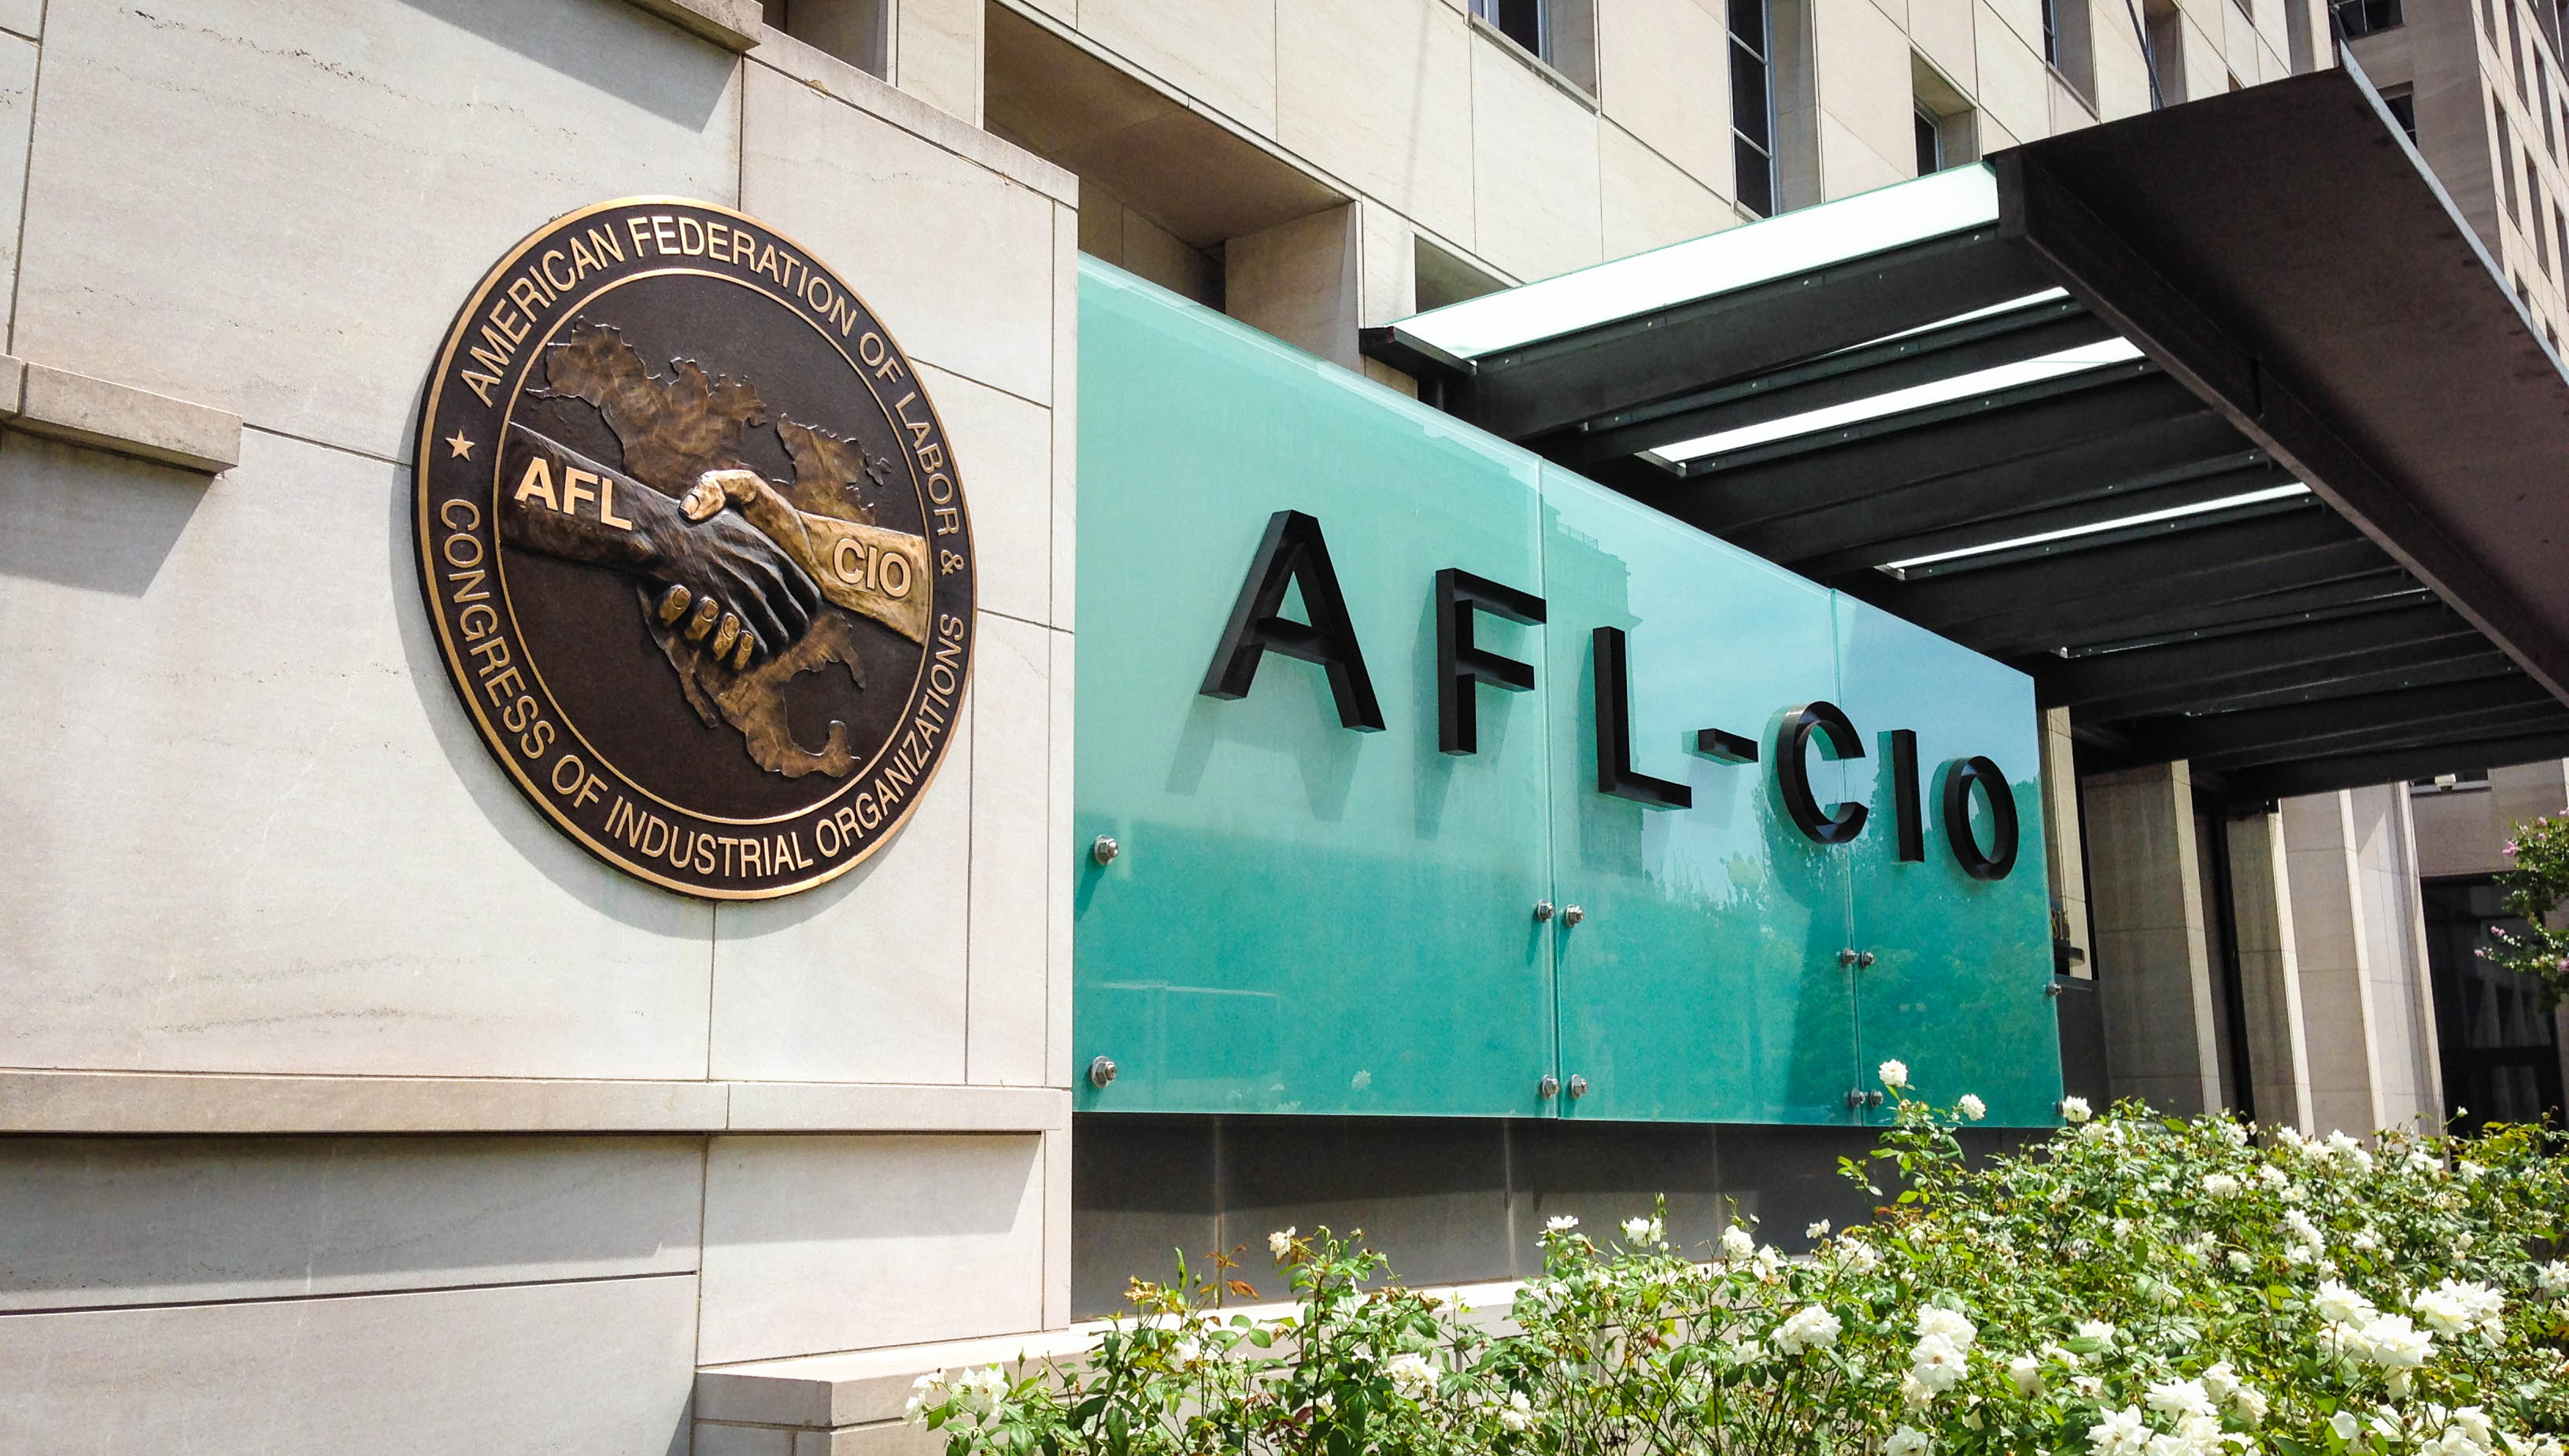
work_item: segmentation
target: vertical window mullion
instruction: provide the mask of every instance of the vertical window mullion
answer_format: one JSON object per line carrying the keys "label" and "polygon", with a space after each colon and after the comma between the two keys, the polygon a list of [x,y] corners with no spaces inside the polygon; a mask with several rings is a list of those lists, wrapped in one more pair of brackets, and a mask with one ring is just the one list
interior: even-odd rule
{"label": "vertical window mullion", "polygon": [[1772,70],[1773,45],[1769,0],[1728,0],[1728,21],[1731,67],[1735,185],[1739,203],[1763,217],[1776,211],[1775,121]]}

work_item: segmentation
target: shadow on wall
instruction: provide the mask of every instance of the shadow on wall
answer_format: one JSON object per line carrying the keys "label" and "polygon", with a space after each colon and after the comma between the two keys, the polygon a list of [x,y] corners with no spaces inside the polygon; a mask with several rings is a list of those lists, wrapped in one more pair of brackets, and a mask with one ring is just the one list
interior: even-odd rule
{"label": "shadow on wall", "polygon": [[413,8],[503,47],[591,88],[670,121],[702,131],[725,97],[737,57],[621,0],[578,0],[571,4],[528,5],[522,0],[404,0]]}
{"label": "shadow on wall", "polygon": [[145,596],[210,489],[205,476],[11,432],[0,436],[0,574],[136,598]]}
{"label": "shadow on wall", "polygon": [[[1700,1259],[1735,1210],[1756,1221],[1759,1238],[1792,1253],[1807,1249],[1806,1227],[1823,1218],[1840,1228],[1866,1220],[1872,1200],[1837,1174],[1839,1156],[1861,1157],[1875,1145],[1873,1129],[1555,1120],[1082,1114],[1074,1119],[1073,1318],[1121,1313],[1128,1278],[1172,1279],[1182,1253],[1190,1271],[1206,1272],[1212,1251],[1231,1253],[1263,1299],[1288,1295],[1265,1251],[1267,1235],[1278,1228],[1363,1230],[1365,1244],[1384,1253],[1402,1283],[1429,1284],[1524,1277],[1541,1270],[1540,1239],[1548,1218],[1569,1215],[1601,1241],[1665,1195],[1670,1241]],[[1974,1154],[1997,1153],[2035,1133],[1966,1133]]]}

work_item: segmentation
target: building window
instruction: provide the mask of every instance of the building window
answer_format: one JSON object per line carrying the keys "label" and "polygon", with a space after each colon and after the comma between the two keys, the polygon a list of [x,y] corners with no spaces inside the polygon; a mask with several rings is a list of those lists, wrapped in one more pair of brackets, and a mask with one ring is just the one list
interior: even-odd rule
{"label": "building window", "polygon": [[2555,201],[2552,207],[2553,229],[2559,255],[2565,262],[2569,262],[2569,215],[2565,215],[2559,203]]}
{"label": "building window", "polygon": [[2386,90],[2383,95],[2384,104],[2413,145],[2417,139],[2413,95],[2410,87],[2401,86]]}
{"label": "building window", "polygon": [[2090,24],[2089,0],[2043,0],[2041,11],[2045,61],[2093,111],[2095,97],[2093,51]]}
{"label": "building window", "polygon": [[2498,45],[2498,34],[2492,0],[2480,0],[2480,10],[2484,27],[2489,43],[2493,49]]}
{"label": "building window", "polygon": [[1484,20],[1530,53],[1542,58],[1546,54],[1546,18],[1543,0],[1471,0],[1471,13]]}
{"label": "building window", "polygon": [[2492,928],[2502,927],[2520,935],[2526,927],[2507,913],[2500,891],[2490,879],[2426,881],[2421,887],[2423,921],[2443,1092],[2455,1132],[2474,1133],[2490,1121],[2532,1122],[2563,1108],[2561,1064],[2555,1020],[2535,979],[2497,967],[2480,955]]}
{"label": "building window", "polygon": [[2333,9],[2339,29],[2349,39],[2366,36],[2401,26],[2404,20],[2400,0],[2338,0]]}
{"label": "building window", "polygon": [[2176,106],[2186,99],[2182,14],[2174,0],[2143,0],[2144,34],[2154,107]]}
{"label": "building window", "polygon": [[2547,73],[2541,54],[2537,51],[2534,58],[2534,74],[2538,102],[2537,109],[2542,117],[2545,153],[2556,160],[2558,156],[2556,134],[2552,119],[2551,101]]}
{"label": "building window", "polygon": [[2530,155],[2525,158],[2527,174],[2526,181],[2530,201],[2529,216],[2531,220],[2528,228],[2536,249],[2538,263],[2546,277],[2552,275],[2553,269],[2549,251],[2548,234],[2541,224],[2545,203],[2538,176],[2533,170]]}
{"label": "building window", "polygon": [[1776,209],[1776,182],[1770,12],[1767,0],[1728,0],[1734,166],[1739,204],[1760,216],[1771,216]]}
{"label": "building window", "polygon": [[2507,120],[2501,104],[2492,96],[2492,120],[2496,146],[2498,171],[2502,179],[2504,199],[2509,219],[2522,226],[2513,152]]}
{"label": "building window", "polygon": [[2520,104],[2530,104],[2527,82],[2519,12],[2513,4],[2509,2],[2506,13],[2508,38],[2512,61],[2514,81]]}
{"label": "building window", "polygon": [[2060,65],[2060,53],[2058,11],[2061,0],[2041,0],[2040,13],[2045,62],[2057,70]]}
{"label": "building window", "polygon": [[889,6],[886,0],[762,0],[762,22],[880,78],[889,79]]}
{"label": "building window", "polygon": [[1924,178],[1945,169],[1942,138],[1936,119],[1922,110],[1913,113],[1913,126],[1916,155],[1916,175]]}

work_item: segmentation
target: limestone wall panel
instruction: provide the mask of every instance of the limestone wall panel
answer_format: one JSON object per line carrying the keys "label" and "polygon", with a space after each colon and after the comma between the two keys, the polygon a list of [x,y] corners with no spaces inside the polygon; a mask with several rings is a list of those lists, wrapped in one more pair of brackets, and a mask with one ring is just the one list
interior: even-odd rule
{"label": "limestone wall panel", "polygon": [[67,1068],[575,1077],[703,1076],[709,909],[607,869],[544,821],[492,759],[453,693],[417,593],[406,469],[251,430],[240,466],[213,480],[13,434],[0,438],[0,613],[20,627],[0,640],[0,830],[15,867],[0,891],[0,956],[17,1008],[0,1026],[0,1064]]}
{"label": "limestone wall panel", "polygon": [[735,201],[738,96],[735,58],[619,0],[526,6],[514,0],[335,0],[293,7],[243,0],[140,8],[98,0],[55,0],[47,19],[43,92],[30,163],[14,353],[46,364],[228,410],[259,426],[403,460],[424,374],[455,309],[506,248],[550,217],[600,199],[643,192]]}
{"label": "limestone wall panel", "polygon": [[556,1451],[598,1456],[671,1456],[685,1451],[697,1280],[675,1275],[347,1297],[0,1315],[0,1450],[133,1456],[180,1450],[194,1456],[340,1456],[355,1451],[443,1456],[458,1452]]}
{"label": "limestone wall panel", "polygon": [[1472,35],[1465,16],[1437,0],[1280,0],[1277,61],[1278,141],[1356,187],[1428,227],[1468,245],[1473,235]]}
{"label": "limestone wall panel", "polygon": [[1044,1174],[1039,1137],[850,1137],[716,1138],[708,1163],[700,1362],[710,1364],[1036,1329],[1043,1317]]}

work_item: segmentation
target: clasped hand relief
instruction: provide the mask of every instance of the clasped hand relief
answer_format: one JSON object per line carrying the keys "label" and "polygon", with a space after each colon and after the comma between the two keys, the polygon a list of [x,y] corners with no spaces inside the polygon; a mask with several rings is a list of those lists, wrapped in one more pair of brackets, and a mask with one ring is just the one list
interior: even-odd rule
{"label": "clasped hand relief", "polygon": [[520,481],[499,512],[503,538],[509,545],[569,560],[617,569],[644,584],[657,619],[736,672],[773,656],[806,631],[825,599],[822,587],[754,518],[782,502],[768,484],[747,470],[709,471],[679,500],[521,427],[513,427],[511,446],[527,463],[512,462],[502,478]]}

